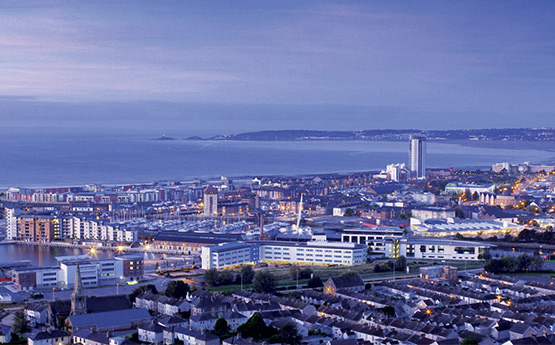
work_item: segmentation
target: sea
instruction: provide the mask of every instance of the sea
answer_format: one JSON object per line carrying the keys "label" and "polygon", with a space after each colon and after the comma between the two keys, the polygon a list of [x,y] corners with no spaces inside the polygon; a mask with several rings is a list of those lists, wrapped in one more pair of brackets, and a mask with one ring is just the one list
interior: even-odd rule
{"label": "sea", "polygon": [[[51,126],[44,128],[9,128],[0,132],[0,190],[15,187],[78,186],[88,184],[107,184],[140,183],[159,181],[189,181],[196,178],[211,179],[223,176],[247,178],[266,175],[293,175],[376,170],[385,169],[387,164],[408,162],[408,143],[381,141],[281,141],[277,142],[189,140],[183,138],[198,135],[204,137],[222,133],[205,132],[130,130],[105,128],[92,131],[81,128],[68,128],[58,129]],[[518,163],[528,161],[535,163],[553,163],[555,159],[553,147],[539,143],[482,142],[478,143],[466,142],[459,143],[427,142],[427,166],[431,168],[486,168],[497,162]],[[34,265],[52,265],[56,263],[54,256],[84,254],[83,250],[76,249],[7,245],[0,245],[0,263],[22,260],[31,260]],[[170,136],[179,140],[153,140],[163,135]],[[101,257],[112,253],[98,252]]]}
{"label": "sea", "polygon": [[[88,184],[110,184],[147,182],[167,180],[176,181],[185,181],[197,178],[209,179],[230,176],[292,175],[375,170],[385,169],[387,164],[408,162],[408,143],[383,141],[263,141],[238,141],[182,140],[187,137],[195,135],[207,136],[215,133],[182,132],[166,133],[147,131],[129,131],[105,129],[91,132],[81,129],[56,130],[52,128],[31,130],[27,128],[5,130],[0,132],[0,189],[20,187],[76,186]],[[549,143],[544,146],[537,143],[470,142],[456,143],[427,142],[427,166],[431,168],[483,168],[497,162],[517,163],[527,161],[542,163],[555,161],[555,153]],[[163,135],[170,136],[179,140],[153,140]]]}

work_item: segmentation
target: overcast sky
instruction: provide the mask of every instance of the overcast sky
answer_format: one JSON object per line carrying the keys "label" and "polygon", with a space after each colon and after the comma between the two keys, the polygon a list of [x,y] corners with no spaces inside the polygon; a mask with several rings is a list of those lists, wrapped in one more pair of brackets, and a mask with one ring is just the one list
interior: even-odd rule
{"label": "overcast sky", "polygon": [[33,126],[51,123],[69,123],[96,126],[121,125],[129,119],[137,120],[137,126],[146,126],[157,119],[157,128],[171,128],[206,129],[212,126],[235,132],[259,129],[473,128],[555,126],[555,2],[551,1],[230,1],[38,1],[2,0],[0,4],[0,126]]}

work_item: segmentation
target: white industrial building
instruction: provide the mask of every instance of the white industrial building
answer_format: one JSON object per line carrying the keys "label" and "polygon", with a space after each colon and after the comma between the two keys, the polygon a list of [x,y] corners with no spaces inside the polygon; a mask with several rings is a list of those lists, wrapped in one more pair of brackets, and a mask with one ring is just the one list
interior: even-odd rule
{"label": "white industrial building", "polygon": [[320,241],[298,242],[276,241],[258,241],[254,242],[234,242],[211,246],[203,247],[202,252],[202,269],[234,267],[243,264],[250,264],[259,262],[305,264],[310,265],[343,265],[348,266],[361,264],[366,262],[366,256],[367,246],[364,244]]}
{"label": "white industrial building", "polygon": [[514,223],[504,222],[493,220],[463,219],[455,218],[433,219],[423,220],[416,218],[411,218],[411,229],[416,236],[429,237],[443,237],[460,235],[473,237],[480,236],[484,236],[503,235],[511,233],[515,234],[521,231],[523,227]]}
{"label": "white industrial building", "polygon": [[453,182],[447,184],[445,188],[445,194],[458,195],[468,192],[471,194],[478,193],[476,194],[485,193],[493,193],[495,190],[495,184],[481,184],[469,183]]}

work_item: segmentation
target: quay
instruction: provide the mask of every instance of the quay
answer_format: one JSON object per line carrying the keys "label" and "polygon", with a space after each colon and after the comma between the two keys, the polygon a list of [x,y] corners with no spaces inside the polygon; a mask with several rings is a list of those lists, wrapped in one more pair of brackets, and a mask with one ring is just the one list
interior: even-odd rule
{"label": "quay", "polygon": [[143,247],[135,248],[127,246],[104,246],[100,243],[82,244],[76,244],[64,242],[39,242],[16,240],[6,240],[0,241],[0,245],[5,245],[12,244],[32,246],[56,247],[69,248],[73,248],[89,250],[93,248],[96,250],[108,251],[126,253],[138,253],[161,254],[169,254],[179,256],[184,252],[177,250],[172,250],[148,248],[148,249]]}

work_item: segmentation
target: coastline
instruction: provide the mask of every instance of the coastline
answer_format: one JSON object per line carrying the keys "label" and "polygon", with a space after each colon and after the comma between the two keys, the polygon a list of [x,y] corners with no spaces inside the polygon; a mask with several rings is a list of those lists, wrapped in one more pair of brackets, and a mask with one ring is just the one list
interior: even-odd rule
{"label": "coastline", "polygon": [[[205,169],[182,170],[183,176],[176,175],[176,171],[167,171],[167,176],[158,171],[151,174],[141,174],[153,176],[121,176],[103,173],[92,173],[90,179],[84,176],[64,184],[62,175],[51,183],[31,175],[25,182],[11,182],[8,177],[0,187],[0,191],[5,191],[11,187],[34,188],[58,188],[81,187],[87,185],[118,186],[136,184],[149,184],[169,182],[181,182],[188,183],[200,178],[209,182],[219,180],[222,175],[237,180],[247,180],[254,177],[279,177],[312,176],[328,174],[343,174],[353,172],[376,172],[385,168],[386,160],[384,153],[389,152],[402,159],[406,158],[401,151],[401,145],[404,149],[403,141],[383,140],[313,140],[281,141],[277,142],[248,140],[188,140],[196,149],[195,154],[212,155],[217,159],[225,159],[231,154],[237,156],[243,153],[255,152],[259,159],[266,148],[279,156],[276,162],[288,162],[289,158],[296,159],[297,164],[276,165],[275,172],[269,168],[256,170],[237,161],[230,170],[215,166],[209,166]],[[475,162],[469,157],[475,153],[467,153],[467,158],[456,163],[448,162],[440,166],[438,157],[435,164],[429,164],[430,169],[452,168],[459,169],[489,169],[491,164],[507,161],[512,164],[530,161],[535,164],[553,164],[555,160],[555,148],[548,147],[551,142],[535,141],[488,141],[456,140],[430,140],[428,146],[428,155],[445,156],[464,153],[467,147],[475,151],[480,149],[491,150],[489,156],[494,157],[499,152],[499,158],[487,158]],[[151,148],[157,150],[171,150],[177,154],[189,149],[188,145],[180,145],[188,141],[159,141]],[[343,163],[323,164],[326,150],[332,150],[335,157],[352,157],[352,162],[359,162],[363,160],[369,162],[364,164],[356,163],[350,165],[346,159]],[[313,160],[319,164],[313,165],[300,163],[300,155],[311,156],[319,156]],[[510,151],[521,152],[510,157],[505,153]],[[186,159],[195,159],[196,155],[192,155]],[[531,152],[530,158],[524,151]],[[293,155],[300,150],[304,153]],[[211,151],[204,147],[207,143]],[[396,148],[389,150],[390,144]],[[72,176],[81,176],[76,172]],[[373,146],[379,147],[374,152]],[[214,147],[210,144],[221,144]],[[143,141],[154,142],[148,139]],[[373,161],[375,156],[380,157]]]}

